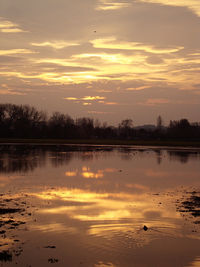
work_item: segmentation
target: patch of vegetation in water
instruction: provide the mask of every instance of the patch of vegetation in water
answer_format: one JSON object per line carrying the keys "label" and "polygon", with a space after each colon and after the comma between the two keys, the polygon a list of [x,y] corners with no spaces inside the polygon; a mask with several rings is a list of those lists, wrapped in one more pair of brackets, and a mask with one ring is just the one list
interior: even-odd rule
{"label": "patch of vegetation in water", "polygon": [[3,251],[1,252],[0,253],[0,261],[4,261],[4,262],[8,261],[12,261],[12,254],[8,251]]}
{"label": "patch of vegetation in water", "polygon": [[11,213],[17,213],[22,211],[22,209],[12,208],[0,208],[0,214],[3,215]]}
{"label": "patch of vegetation in water", "polygon": [[[189,193],[190,195],[187,199],[181,202],[177,208],[177,210],[181,213],[187,213],[193,217],[194,218],[200,217],[200,193],[194,191]],[[193,222],[196,224],[200,224],[200,220],[197,220]]]}

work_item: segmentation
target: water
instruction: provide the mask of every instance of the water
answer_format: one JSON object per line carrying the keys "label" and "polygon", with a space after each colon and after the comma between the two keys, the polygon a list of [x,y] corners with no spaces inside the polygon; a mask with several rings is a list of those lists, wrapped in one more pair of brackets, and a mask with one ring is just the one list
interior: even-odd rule
{"label": "water", "polygon": [[200,266],[200,150],[190,149],[161,148],[94,146],[70,146],[2,145],[0,149],[0,190],[1,194],[0,205],[0,266],[38,266],[67,266],[106,267],[159,266],[193,267]]}

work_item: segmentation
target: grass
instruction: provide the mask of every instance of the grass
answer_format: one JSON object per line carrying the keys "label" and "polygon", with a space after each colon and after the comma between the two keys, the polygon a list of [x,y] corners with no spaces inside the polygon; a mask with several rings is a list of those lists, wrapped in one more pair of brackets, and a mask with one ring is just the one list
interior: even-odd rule
{"label": "grass", "polygon": [[165,146],[186,147],[200,147],[200,141],[188,141],[168,140],[123,140],[93,139],[41,139],[13,139],[3,138],[5,139],[0,139],[0,144],[6,144],[10,143],[15,144],[61,144],[67,144],[96,145],[122,145],[141,146]]}

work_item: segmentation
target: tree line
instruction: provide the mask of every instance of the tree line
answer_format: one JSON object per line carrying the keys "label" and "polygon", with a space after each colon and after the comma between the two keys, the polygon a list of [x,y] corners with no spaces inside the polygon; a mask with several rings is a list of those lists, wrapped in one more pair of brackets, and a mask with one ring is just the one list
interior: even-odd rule
{"label": "tree line", "polygon": [[0,104],[0,138],[37,138],[41,139],[45,138],[58,139],[112,139],[135,140],[179,140],[177,139],[186,140],[200,140],[200,122],[191,123],[185,118],[178,120],[171,120],[168,126],[164,126],[161,116],[158,116],[156,125],[149,127],[145,126],[137,127],[134,126],[132,119],[127,119],[123,120],[115,127],[91,118],[85,117],[74,119],[69,116],[69,115],[58,112],[51,113],[51,116],[47,116],[47,113],[43,111],[39,111],[34,107],[27,105],[4,104]]}

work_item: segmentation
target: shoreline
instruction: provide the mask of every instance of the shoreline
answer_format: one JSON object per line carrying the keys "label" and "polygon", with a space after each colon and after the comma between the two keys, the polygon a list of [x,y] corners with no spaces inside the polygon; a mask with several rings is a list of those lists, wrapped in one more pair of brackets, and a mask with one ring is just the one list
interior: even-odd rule
{"label": "shoreline", "polygon": [[184,141],[170,140],[166,141],[158,140],[119,140],[87,139],[70,139],[66,140],[60,139],[17,139],[3,138],[5,139],[0,139],[0,143],[1,145],[6,144],[33,144],[44,145],[42,144],[49,145],[61,145],[59,144],[68,145],[117,145],[140,146],[154,146],[158,147],[162,146],[167,147],[183,147],[196,148],[200,148],[200,141]]}

